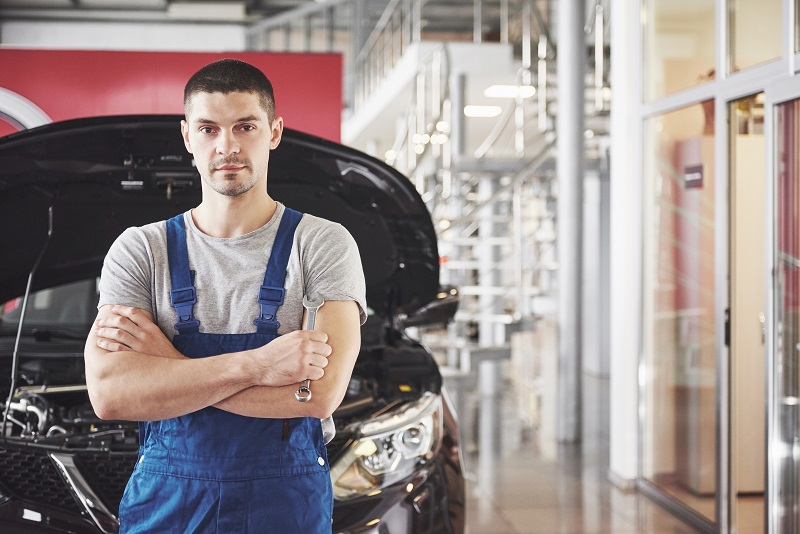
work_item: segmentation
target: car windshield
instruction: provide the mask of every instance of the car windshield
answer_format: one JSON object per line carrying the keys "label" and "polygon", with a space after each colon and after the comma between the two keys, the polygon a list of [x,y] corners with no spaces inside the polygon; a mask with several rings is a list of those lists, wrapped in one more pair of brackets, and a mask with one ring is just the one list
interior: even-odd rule
{"label": "car windshield", "polygon": [[[41,290],[31,293],[25,314],[23,327],[41,330],[63,330],[88,331],[97,314],[97,305],[99,298],[98,288],[99,278],[94,277],[89,279]],[[2,304],[0,308],[0,332],[6,334],[17,329],[22,311],[23,297],[18,297]]]}

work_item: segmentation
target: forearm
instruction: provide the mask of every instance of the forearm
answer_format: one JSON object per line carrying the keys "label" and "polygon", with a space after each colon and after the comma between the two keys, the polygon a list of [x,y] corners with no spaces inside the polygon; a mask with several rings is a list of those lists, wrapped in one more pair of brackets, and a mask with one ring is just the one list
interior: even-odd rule
{"label": "forearm", "polygon": [[[344,395],[358,350],[359,336],[356,303],[331,302],[328,307],[332,313],[320,313],[320,324],[336,334],[306,331],[292,332],[256,349],[205,358],[188,358],[179,352],[152,321],[149,312],[124,306],[106,306],[100,310],[95,326],[89,334],[85,351],[87,384],[93,406],[100,417],[108,419],[157,420],[183,415],[210,406],[245,416],[271,418],[313,416],[324,418],[336,408]],[[314,393],[311,401],[302,404],[293,397],[295,388],[305,377],[313,380]],[[342,307],[346,313],[336,313]]]}
{"label": "forearm", "polygon": [[306,402],[298,402],[294,394],[300,382],[280,387],[253,387],[242,391],[216,404],[215,407],[244,416],[267,418],[299,417],[310,416],[322,419],[332,414],[344,397],[360,347],[360,331],[358,317],[358,308],[354,302],[346,301],[331,301],[324,304],[317,316],[317,328],[328,333],[328,341],[332,348],[324,374],[320,379],[310,381],[311,399]]}
{"label": "forearm", "polygon": [[306,402],[297,401],[294,394],[299,384],[277,387],[255,386],[238,392],[214,404],[216,408],[243,416],[259,418],[283,418],[312,417],[323,418],[327,416],[326,411],[327,405],[321,391],[316,391],[312,380],[312,399]]}
{"label": "forearm", "polygon": [[87,369],[86,375],[90,398],[97,415],[105,419],[138,420],[160,420],[184,415],[215,404],[253,385],[250,379],[241,353],[196,359],[184,358],[168,358],[127,351],[110,353],[87,345],[86,355]]}

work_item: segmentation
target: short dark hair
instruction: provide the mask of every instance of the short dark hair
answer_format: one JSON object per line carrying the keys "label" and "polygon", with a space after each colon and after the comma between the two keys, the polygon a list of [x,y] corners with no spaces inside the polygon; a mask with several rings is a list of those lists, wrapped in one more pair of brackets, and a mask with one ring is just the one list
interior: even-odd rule
{"label": "short dark hair", "polygon": [[260,105],[267,113],[270,121],[275,119],[275,102],[272,84],[263,72],[254,66],[239,60],[227,58],[215,61],[199,69],[188,81],[184,90],[184,109],[188,112],[188,104],[193,95],[200,92],[228,94],[234,92],[252,92],[258,96]]}

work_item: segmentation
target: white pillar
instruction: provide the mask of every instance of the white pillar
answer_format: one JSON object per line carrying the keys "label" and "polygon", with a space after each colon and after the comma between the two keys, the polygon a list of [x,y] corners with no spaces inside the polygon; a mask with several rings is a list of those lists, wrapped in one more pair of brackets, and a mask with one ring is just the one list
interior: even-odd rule
{"label": "white pillar", "polygon": [[640,109],[642,80],[641,55],[639,51],[640,9],[639,0],[615,0],[611,15],[611,46],[614,56],[610,85],[612,89],[610,134],[611,140],[610,175],[611,184],[610,199],[611,208],[610,225],[610,287],[610,459],[609,476],[612,482],[622,487],[632,487],[638,476],[640,435],[638,430],[639,376],[638,370],[642,324],[641,316],[642,244],[642,128]]}
{"label": "white pillar", "polygon": [[584,159],[584,130],[586,39],[584,31],[585,17],[585,0],[563,0],[558,3],[558,52],[557,65],[558,87],[557,158],[558,192],[558,316],[559,338],[558,379],[558,420],[557,439],[563,442],[577,442],[581,436],[581,330],[582,226]]}

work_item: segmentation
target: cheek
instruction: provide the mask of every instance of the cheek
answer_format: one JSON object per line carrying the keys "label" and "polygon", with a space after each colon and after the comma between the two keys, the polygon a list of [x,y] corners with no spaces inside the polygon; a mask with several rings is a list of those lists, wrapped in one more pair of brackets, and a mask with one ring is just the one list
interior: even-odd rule
{"label": "cheek", "polygon": [[260,169],[266,169],[268,165],[269,161],[269,153],[267,150],[266,155],[261,155],[258,157],[256,162],[254,162],[254,166]]}
{"label": "cheek", "polygon": [[187,148],[193,155],[195,159],[203,159],[207,158],[208,147],[207,143],[203,143],[203,140],[197,138],[189,137],[187,144]]}

